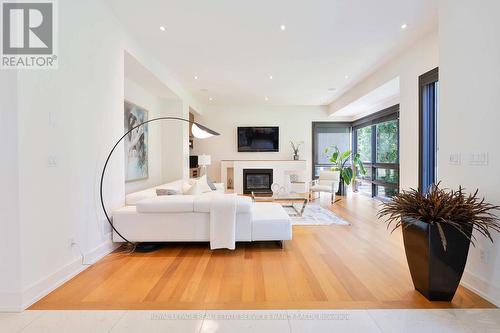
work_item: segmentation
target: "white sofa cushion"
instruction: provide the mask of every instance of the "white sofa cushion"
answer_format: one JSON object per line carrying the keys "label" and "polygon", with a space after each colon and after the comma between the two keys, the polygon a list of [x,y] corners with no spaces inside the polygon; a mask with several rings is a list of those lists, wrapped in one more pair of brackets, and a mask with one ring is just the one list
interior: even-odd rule
{"label": "white sofa cushion", "polygon": [[288,240],[292,239],[292,227],[290,218],[282,206],[277,203],[259,202],[254,204],[253,210],[252,229],[252,241],[278,240]]}
{"label": "white sofa cushion", "polygon": [[148,198],[152,198],[156,197],[156,189],[154,188],[149,188],[149,189],[136,192],[126,195],[126,205],[132,206],[143,200]]}
{"label": "white sofa cushion", "polygon": [[172,195],[170,196],[156,196],[152,198],[145,199],[141,201],[136,204],[137,212],[142,213],[171,213],[190,212],[194,212],[194,196],[190,195]]}
{"label": "white sofa cushion", "polygon": [[[156,189],[162,189],[176,191],[180,194],[184,193],[183,189],[187,191],[190,187],[195,181],[193,178],[188,181],[182,180],[178,180],[150,188],[140,191],[132,193],[126,195],[126,206],[135,206],[138,202],[148,198],[153,198],[157,196]],[[224,193],[225,189],[223,183],[215,183],[217,190],[212,192]]]}
{"label": "white sofa cushion", "polygon": [[183,180],[178,180],[171,182],[167,183],[140,191],[134,192],[126,195],[126,205],[136,205],[138,202],[148,198],[152,198],[157,196],[156,189],[166,189],[182,193],[182,188]]}
{"label": "white sofa cushion", "polygon": [[[211,193],[205,193],[205,194],[194,197],[194,212],[209,213],[211,204]],[[251,212],[252,208],[252,201],[250,197],[242,196],[237,196],[236,201],[236,213],[246,213]],[[235,194],[224,194],[227,195],[237,195]]]}

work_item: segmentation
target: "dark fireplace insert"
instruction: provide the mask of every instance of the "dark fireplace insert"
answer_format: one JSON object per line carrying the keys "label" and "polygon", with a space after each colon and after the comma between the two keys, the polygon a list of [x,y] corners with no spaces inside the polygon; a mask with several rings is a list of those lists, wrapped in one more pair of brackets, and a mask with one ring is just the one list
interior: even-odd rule
{"label": "dark fireplace insert", "polygon": [[244,194],[249,194],[252,192],[256,193],[260,193],[271,194],[271,186],[273,182],[273,169],[243,169],[243,190]]}

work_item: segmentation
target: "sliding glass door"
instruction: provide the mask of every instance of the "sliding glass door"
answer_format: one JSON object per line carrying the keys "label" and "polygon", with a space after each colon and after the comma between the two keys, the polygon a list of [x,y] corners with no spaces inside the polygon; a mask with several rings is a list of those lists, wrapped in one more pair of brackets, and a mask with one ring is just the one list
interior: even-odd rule
{"label": "sliding glass door", "polygon": [[353,127],[353,147],[355,153],[359,153],[367,171],[366,175],[358,175],[356,185],[357,189],[361,192],[366,193],[373,197],[389,198],[398,193],[399,185],[399,105],[384,110],[354,122]]}

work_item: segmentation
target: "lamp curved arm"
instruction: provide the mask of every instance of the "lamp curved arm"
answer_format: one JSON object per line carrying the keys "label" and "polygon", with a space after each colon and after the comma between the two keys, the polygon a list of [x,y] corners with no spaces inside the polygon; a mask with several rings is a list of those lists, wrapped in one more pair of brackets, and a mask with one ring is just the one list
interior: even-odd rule
{"label": "lamp curved arm", "polygon": [[179,117],[158,117],[146,121],[133,127],[124,134],[114,145],[108,155],[104,164],[100,179],[100,200],[102,209],[108,222],[113,230],[126,242],[131,244],[131,242],[126,238],[117,230],[113,224],[109,215],[106,209],[103,197],[103,183],[106,170],[110,159],[117,146],[121,143],[124,138],[134,130],[144,125],[155,121],[164,120],[176,120],[186,122],[194,125],[205,134],[202,138],[211,137],[209,136],[220,135],[216,132],[194,121],[193,121]]}

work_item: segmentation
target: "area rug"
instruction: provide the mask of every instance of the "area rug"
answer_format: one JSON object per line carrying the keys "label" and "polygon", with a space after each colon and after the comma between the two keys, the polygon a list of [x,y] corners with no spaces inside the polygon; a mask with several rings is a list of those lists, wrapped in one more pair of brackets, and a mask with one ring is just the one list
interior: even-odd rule
{"label": "area rug", "polygon": [[[291,216],[292,225],[349,225],[351,224],[329,210],[322,207],[318,204],[314,203],[306,204],[306,207],[302,216]],[[290,207],[285,207],[285,210],[291,215],[296,212]],[[300,211],[301,205],[298,204],[294,206]]]}

